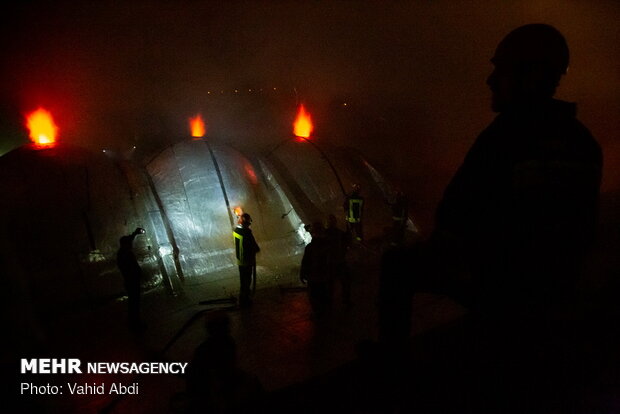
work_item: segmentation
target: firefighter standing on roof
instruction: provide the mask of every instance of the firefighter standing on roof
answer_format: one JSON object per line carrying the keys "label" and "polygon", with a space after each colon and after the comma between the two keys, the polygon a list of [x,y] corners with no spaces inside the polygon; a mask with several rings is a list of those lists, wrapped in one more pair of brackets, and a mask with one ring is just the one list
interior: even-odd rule
{"label": "firefighter standing on roof", "polygon": [[363,226],[362,219],[364,200],[360,193],[360,186],[354,183],[352,191],[347,197],[343,205],[346,220],[347,230],[356,241],[363,241]]}
{"label": "firefighter standing on roof", "polygon": [[250,293],[250,289],[253,273],[255,278],[256,255],[260,250],[251,230],[250,226],[252,222],[252,218],[249,214],[245,213],[240,216],[239,224],[234,230],[233,234],[234,236],[236,256],[239,269],[240,281],[239,306],[244,307],[251,305]]}

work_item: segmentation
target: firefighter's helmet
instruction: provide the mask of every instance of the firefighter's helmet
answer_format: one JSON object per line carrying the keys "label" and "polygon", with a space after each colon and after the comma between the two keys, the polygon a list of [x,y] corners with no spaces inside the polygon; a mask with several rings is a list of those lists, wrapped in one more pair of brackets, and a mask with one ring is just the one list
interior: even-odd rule
{"label": "firefighter's helmet", "polygon": [[240,217],[239,221],[241,225],[247,226],[251,225],[252,221],[252,220],[251,216],[247,213],[243,213]]}

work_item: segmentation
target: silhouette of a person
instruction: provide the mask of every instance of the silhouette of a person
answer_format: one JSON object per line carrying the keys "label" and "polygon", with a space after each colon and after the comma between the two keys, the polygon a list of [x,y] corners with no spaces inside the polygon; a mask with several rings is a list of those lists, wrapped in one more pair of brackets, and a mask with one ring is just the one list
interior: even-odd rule
{"label": "silhouette of a person", "polygon": [[351,276],[347,261],[347,251],[350,245],[350,234],[338,228],[336,215],[330,214],[325,225],[325,235],[330,251],[330,270],[332,282],[339,282],[340,286],[340,294],[343,305],[351,305]]}
{"label": "silhouette of a person", "polygon": [[594,238],[602,167],[601,149],[588,130],[575,118],[575,104],[552,99],[561,77],[568,69],[569,51],[564,38],[555,28],[542,24],[531,24],[515,29],[500,42],[492,59],[494,69],[487,81],[493,95],[491,108],[500,114],[479,136],[446,189],[437,210],[435,237],[453,241],[466,252],[468,271],[475,275],[476,291],[467,305],[484,311],[487,306],[495,316],[516,311],[538,313],[565,297],[572,286],[584,254]]}
{"label": "silhouette of a person", "polygon": [[363,241],[363,221],[364,199],[360,194],[361,188],[359,184],[353,184],[351,193],[345,198],[343,205],[347,228],[347,230],[356,241]]}
{"label": "silhouette of a person", "polygon": [[255,239],[251,229],[252,219],[249,214],[243,213],[240,218],[239,225],[235,228],[233,233],[235,244],[235,249],[240,278],[240,283],[239,306],[244,307],[250,306],[252,302],[250,296],[250,289],[253,275],[255,278],[256,258],[256,254],[261,250]]}
{"label": "silhouette of a person", "polygon": [[331,304],[332,294],[331,290],[332,284],[330,268],[330,246],[325,234],[323,226],[321,222],[314,222],[310,227],[310,232],[312,236],[312,240],[305,248],[300,269],[300,282],[308,284],[308,295],[311,307],[315,316],[319,317],[323,316]]}
{"label": "silhouette of a person", "polygon": [[[409,255],[424,261],[413,276],[416,291],[429,290],[449,295],[470,309],[470,337],[475,357],[469,357],[471,372],[483,377],[483,381],[464,381],[481,386],[488,407],[492,406],[489,396],[496,398],[494,412],[533,412],[558,395],[551,395],[567,384],[566,361],[559,360],[560,346],[572,346],[570,337],[562,337],[562,317],[569,312],[576,292],[575,285],[583,259],[595,237],[602,166],[601,148],[586,127],[576,119],[575,105],[552,98],[561,78],[568,70],[569,51],[563,35],[550,25],[530,24],[514,29],[499,44],[492,59],[494,69],[486,81],[492,92],[492,109],[499,114],[478,137],[446,189],[437,209],[435,229],[429,240]],[[390,278],[397,268],[406,269],[406,263],[395,264],[396,256],[382,268],[382,278]],[[492,379],[507,378],[502,383]]]}
{"label": "silhouette of a person", "polygon": [[230,319],[225,311],[218,310],[208,313],[205,322],[207,337],[196,349],[187,370],[186,387],[189,399],[189,413],[249,413],[262,412],[262,407],[264,403],[265,392],[260,380],[237,366],[237,350],[236,343],[230,332]]}
{"label": "silhouette of a person", "polygon": [[392,216],[392,239],[390,243],[393,246],[399,246],[403,244],[405,232],[407,226],[408,214],[408,198],[402,190],[398,189],[395,193],[392,201],[390,204]]}
{"label": "silhouette of a person", "polygon": [[142,271],[133,251],[133,242],[136,236],[145,233],[144,228],[136,228],[133,233],[121,237],[119,241],[120,247],[117,253],[117,265],[124,279],[124,284],[128,297],[128,323],[131,328],[136,329],[143,327],[140,315],[140,303],[141,287]]}

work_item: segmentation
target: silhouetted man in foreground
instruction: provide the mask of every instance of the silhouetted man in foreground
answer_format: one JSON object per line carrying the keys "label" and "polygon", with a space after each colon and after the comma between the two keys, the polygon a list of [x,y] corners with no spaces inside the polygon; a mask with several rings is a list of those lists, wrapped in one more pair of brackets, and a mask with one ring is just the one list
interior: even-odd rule
{"label": "silhouetted man in foreground", "polygon": [[140,317],[140,290],[142,275],[142,271],[133,251],[133,242],[136,236],[145,233],[144,228],[136,228],[133,233],[121,237],[119,241],[120,247],[117,253],[117,265],[124,279],[124,284],[128,297],[128,322],[131,329],[140,329],[144,327]]}
{"label": "silhouetted man in foreground", "polygon": [[[493,95],[492,109],[499,115],[478,137],[445,191],[436,213],[436,228],[429,240],[406,255],[393,255],[383,262],[382,279],[402,281],[395,289],[436,292],[448,295],[470,309],[464,337],[442,341],[456,345],[437,357],[428,369],[447,394],[459,389],[462,399],[452,398],[457,412],[564,412],[574,401],[579,368],[577,339],[570,315],[576,302],[576,283],[583,260],[594,239],[602,164],[601,149],[588,130],[575,118],[575,104],[552,99],[556,88],[568,68],[569,52],[564,37],[550,25],[534,24],[516,28],[500,42],[492,59],[494,69],[487,81]],[[406,267],[397,257],[419,261],[420,267],[411,279],[397,277]],[[405,302],[389,309],[410,309]],[[454,378],[453,389],[445,378]]]}
{"label": "silhouetted man in foreground", "polygon": [[499,43],[492,61],[495,67],[487,82],[493,94],[492,109],[500,114],[479,136],[447,188],[437,210],[435,238],[441,244],[448,244],[460,251],[468,268],[463,269],[472,276],[471,292],[461,292],[464,301],[470,308],[501,317],[527,315],[538,317],[563,300],[569,299],[582,260],[595,235],[602,162],[601,148],[575,116],[575,104],[552,99],[561,76],[568,70],[569,52],[563,36],[551,26],[535,24],[517,28]]}

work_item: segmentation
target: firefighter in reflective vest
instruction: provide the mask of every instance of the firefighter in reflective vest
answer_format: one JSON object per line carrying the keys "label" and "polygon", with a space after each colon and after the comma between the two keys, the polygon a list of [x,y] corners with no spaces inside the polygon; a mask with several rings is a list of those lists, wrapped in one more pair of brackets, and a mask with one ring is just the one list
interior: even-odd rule
{"label": "firefighter in reflective vest", "polygon": [[345,214],[345,218],[347,227],[347,231],[351,234],[351,237],[358,241],[363,241],[363,225],[362,220],[364,200],[360,193],[360,187],[358,184],[354,184],[351,194],[346,199],[343,206]]}
{"label": "firefighter in reflective vest", "polygon": [[240,278],[239,307],[246,307],[251,305],[250,292],[250,288],[252,281],[252,277],[256,278],[256,255],[260,250],[251,230],[250,226],[252,222],[252,218],[249,214],[245,213],[240,216],[239,225],[235,228],[233,233],[235,244],[235,249]]}

